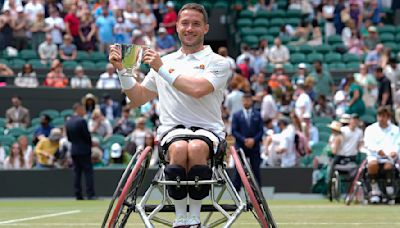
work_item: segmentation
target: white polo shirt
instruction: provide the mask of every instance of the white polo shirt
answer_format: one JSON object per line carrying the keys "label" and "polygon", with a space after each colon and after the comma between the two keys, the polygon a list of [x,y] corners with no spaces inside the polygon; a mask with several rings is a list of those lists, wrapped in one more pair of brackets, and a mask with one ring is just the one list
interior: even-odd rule
{"label": "white polo shirt", "polygon": [[388,157],[392,151],[398,152],[399,148],[399,142],[398,144],[399,134],[399,128],[391,123],[389,123],[388,127],[384,129],[380,127],[378,122],[369,126],[365,129],[364,136],[364,146],[369,152],[368,156],[376,157],[379,150],[383,150]]}
{"label": "white polo shirt", "polygon": [[338,151],[337,155],[349,157],[347,156],[353,156],[357,155],[358,151],[358,145],[362,142],[363,138],[363,133],[361,129],[357,127],[353,132],[348,125],[341,128],[341,131],[344,138],[342,145],[341,150]]}
{"label": "white polo shirt", "polygon": [[171,72],[176,71],[184,75],[196,77],[202,77],[208,80],[214,86],[214,91],[211,93],[198,99],[185,94],[169,84],[159,75],[152,68],[142,83],[144,87],[158,94],[159,100],[160,120],[161,124],[157,131],[157,136],[159,136],[176,125],[183,125],[187,127],[195,126],[204,128],[212,131],[221,137],[225,137],[224,128],[224,124],[222,120],[221,107],[224,92],[230,73],[230,67],[228,61],[223,57],[213,52],[210,46],[205,46],[205,48],[197,53],[185,55],[181,50],[162,57],[163,66]]}

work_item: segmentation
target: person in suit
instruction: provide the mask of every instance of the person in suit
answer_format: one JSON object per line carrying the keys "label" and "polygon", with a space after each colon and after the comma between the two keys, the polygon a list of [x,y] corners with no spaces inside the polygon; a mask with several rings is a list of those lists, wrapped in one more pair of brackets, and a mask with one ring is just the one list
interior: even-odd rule
{"label": "person in suit", "polygon": [[6,119],[6,126],[7,128],[11,128],[20,127],[25,128],[29,125],[30,121],[30,117],[29,110],[21,105],[21,98],[18,96],[14,96],[11,98],[12,106],[12,107],[7,110],[5,115]]}
{"label": "person in suit", "polygon": [[83,117],[85,116],[85,109],[83,105],[79,103],[75,103],[73,107],[74,115],[67,121],[66,126],[66,132],[68,140],[71,144],[71,156],[73,161],[74,169],[74,187],[75,195],[77,200],[81,200],[83,199],[81,187],[81,177],[83,171],[85,175],[86,184],[87,196],[89,200],[97,198],[95,196],[93,174],[93,169],[91,161],[91,149],[92,143],[91,138],[86,121]]}
{"label": "person in suit", "polygon": [[[260,153],[260,144],[262,140],[263,132],[263,123],[260,112],[252,108],[253,105],[252,96],[249,92],[243,95],[242,101],[243,105],[243,109],[235,113],[234,113],[232,121],[232,133],[236,140],[236,147],[243,149],[245,156],[249,158],[252,170],[258,183],[260,184],[260,164],[261,160]],[[241,181],[239,175],[236,170],[233,179],[233,184],[236,190],[240,191]]]}

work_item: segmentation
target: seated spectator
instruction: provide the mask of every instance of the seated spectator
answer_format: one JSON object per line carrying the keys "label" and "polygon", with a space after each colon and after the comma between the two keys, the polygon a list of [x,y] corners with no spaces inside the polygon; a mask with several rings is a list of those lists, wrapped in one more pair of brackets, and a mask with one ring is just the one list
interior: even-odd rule
{"label": "seated spectator", "polygon": [[367,68],[369,73],[374,73],[377,67],[380,66],[382,56],[384,49],[384,48],[383,44],[380,43],[376,45],[375,49],[370,51],[367,55],[365,59],[365,64]]}
{"label": "seated spectator", "polygon": [[47,33],[45,37],[45,41],[39,45],[38,52],[42,64],[49,64],[54,61],[57,57],[58,51],[57,45],[53,43],[51,34]]}
{"label": "seated spectator", "polygon": [[35,153],[37,158],[36,167],[39,168],[55,168],[56,154],[59,150],[59,142],[62,137],[62,133],[61,129],[57,128],[53,128],[50,133],[48,137],[41,137],[35,148]]}
{"label": "seated spectator", "polygon": [[[250,63],[250,58],[247,56],[246,55],[243,62],[237,65],[238,69],[240,69],[242,76],[248,80],[249,82],[250,80],[251,75],[253,75],[254,71]],[[255,59],[254,62],[255,64]]]}
{"label": "seated spectator", "polygon": [[380,25],[381,21],[381,7],[378,6],[378,4],[377,0],[371,0],[369,3],[368,7],[365,8],[365,15],[366,19],[372,20],[370,21],[376,26]]}
{"label": "seated spectator", "polygon": [[71,42],[73,42],[73,38],[71,35],[67,34],[64,36],[63,44],[60,45],[59,50],[59,55],[62,60],[75,60],[77,56],[77,49],[76,45]]}
{"label": "seated spectator", "polygon": [[63,67],[62,63],[58,60],[57,59],[53,61],[51,66],[51,70],[47,75],[44,84],[45,86],[57,88],[63,88],[67,86],[68,86],[68,79],[63,72]]}
{"label": "seated spectator", "polygon": [[329,117],[333,118],[335,115],[335,110],[331,102],[328,102],[325,96],[325,95],[322,94],[318,97],[317,102],[317,103],[314,108],[314,116],[319,117]]}
{"label": "seated spectator", "polygon": [[349,45],[349,41],[352,36],[353,31],[357,32],[357,27],[356,29],[355,24],[353,20],[348,20],[346,23],[346,27],[344,28],[343,29],[341,34],[343,43],[345,45],[348,47]]}
{"label": "seated spectator", "polygon": [[258,48],[254,50],[254,63],[252,67],[253,75],[257,75],[260,73],[265,71],[265,68],[267,64],[267,58],[264,58],[263,52],[259,49]]}
{"label": "seated spectator", "polygon": [[98,81],[97,82],[96,87],[99,89],[119,89],[120,87],[120,83],[118,77],[112,64],[108,63],[106,67],[106,72],[102,73],[100,76]]}
{"label": "seated spectator", "polygon": [[284,24],[280,27],[279,36],[280,37],[285,37],[283,36],[289,37],[293,37],[295,32],[294,28],[289,24]]}
{"label": "seated spectator", "polygon": [[110,121],[106,118],[103,115],[99,109],[95,109],[92,114],[92,116],[88,123],[89,131],[90,133],[99,135],[100,136],[104,138],[107,138],[111,136],[113,132],[112,131],[112,127]]}
{"label": "seated spectator", "polygon": [[17,77],[15,77],[14,81],[14,85],[18,87],[34,88],[38,87],[39,83],[37,77],[36,78],[36,73],[33,69],[31,64],[27,63],[23,65],[22,71],[18,73]]}
{"label": "seated spectator", "polygon": [[269,51],[269,61],[273,64],[281,64],[288,63],[289,59],[290,59],[290,55],[289,51],[287,47],[281,44],[281,42],[280,38],[275,38],[274,43],[274,44]]}
{"label": "seated spectator", "polygon": [[260,111],[261,105],[262,100],[265,95],[265,92],[267,85],[265,78],[266,77],[264,72],[260,72],[258,73],[253,75],[252,80],[253,82],[251,86],[252,90],[254,93],[253,99],[254,103],[253,107],[258,111]]}
{"label": "seated spectator", "polygon": [[103,98],[103,102],[100,105],[100,109],[102,113],[108,120],[112,121],[120,117],[121,115],[121,108],[119,103],[113,100],[109,94],[104,94]]}
{"label": "seated spectator", "polygon": [[10,155],[5,159],[4,166],[5,169],[23,169],[27,168],[27,166],[24,157],[23,152],[21,148],[18,143],[14,143],[11,148],[10,151]]}
{"label": "seated spectator", "polygon": [[313,19],[312,24],[311,38],[308,42],[309,45],[314,46],[321,45],[322,43],[322,33],[319,26],[318,21],[317,19]]}
{"label": "seated spectator", "polygon": [[275,90],[279,89],[283,91],[284,93],[287,89],[287,88],[291,86],[290,82],[287,75],[285,74],[284,69],[282,64],[276,64],[274,68],[275,70],[275,71],[271,76],[268,82],[268,86],[275,92]]}
{"label": "seated spectator", "polygon": [[364,42],[366,49],[370,51],[375,49],[375,48],[380,42],[379,36],[377,32],[377,28],[375,26],[371,26],[369,27],[368,28],[368,35],[365,39],[364,37]]}
{"label": "seated spectator", "polygon": [[85,95],[86,96],[82,98],[82,104],[84,105],[86,112],[85,119],[87,119],[87,120],[91,118],[92,113],[95,109],[99,109],[101,107],[98,105],[98,101],[97,97],[90,93],[89,93]]}
{"label": "seated spectator", "polygon": [[50,125],[51,119],[49,115],[43,114],[41,117],[40,122],[40,126],[35,130],[33,138],[33,143],[35,144],[43,137],[47,137],[49,136],[51,131],[53,128],[54,127]]}
{"label": "seated spectator", "polygon": [[132,133],[127,137],[129,142],[135,142],[133,143],[137,146],[135,147],[144,146],[145,144],[145,137],[147,132],[148,132],[145,125],[146,121],[147,120],[143,117],[139,117],[136,121],[136,127]]}
{"label": "seated spectator", "polygon": [[306,43],[309,39],[311,30],[309,22],[305,21],[307,20],[302,20],[299,25],[296,29],[293,35],[294,37],[298,39],[297,41],[290,43],[293,45],[301,45]]}
{"label": "seated spectator", "polygon": [[0,62],[0,76],[13,76],[14,74],[13,70],[7,66],[8,65],[2,64]]}
{"label": "seated spectator", "polygon": [[352,54],[357,54],[355,55],[361,56],[364,52],[365,46],[360,34],[357,30],[352,30],[351,32],[351,36],[348,40],[347,49],[348,47],[348,52]]}
{"label": "seated spectator", "polygon": [[91,81],[87,75],[85,75],[84,70],[82,66],[77,66],[75,69],[75,73],[74,77],[72,77],[70,82],[71,84],[71,88],[92,88],[92,86]]}
{"label": "seated spectator", "polygon": [[26,166],[26,168],[32,168],[34,161],[34,156],[33,147],[29,144],[27,136],[23,135],[18,138],[18,143],[23,153]]}
{"label": "seated spectator", "polygon": [[173,36],[168,34],[166,29],[164,27],[160,27],[158,31],[158,35],[156,39],[156,51],[157,51],[162,55],[168,54],[176,49],[176,42]]}
{"label": "seated spectator", "polygon": [[366,107],[371,107],[375,106],[378,92],[377,87],[377,82],[373,74],[368,73],[367,67],[363,64],[360,64],[359,72],[358,72],[354,74],[355,82],[360,85],[363,89],[363,98],[362,98]]}
{"label": "seated spectator", "polygon": [[96,137],[92,137],[92,143],[91,152],[92,150],[91,158],[93,166],[94,167],[104,167],[105,165],[103,161],[103,155],[104,157],[103,149],[101,148],[99,139]]}
{"label": "seated spectator", "polygon": [[122,116],[118,119],[115,122],[114,128],[113,129],[113,133],[116,134],[120,134],[124,136],[128,136],[135,128],[135,123],[129,119],[130,108],[128,107],[124,107],[122,112]]}
{"label": "seated spectator", "polygon": [[111,156],[110,165],[118,164],[116,165],[126,165],[128,164],[130,160],[130,156],[123,150],[120,144],[116,143],[115,143],[111,145],[110,152],[110,158]]}
{"label": "seated spectator", "polygon": [[4,146],[0,144],[0,169],[3,169],[4,167],[4,163],[7,156],[5,147]]}
{"label": "seated spectator", "polygon": [[244,44],[242,47],[241,53],[236,59],[236,65],[242,64],[245,60],[247,58],[251,59],[250,60],[250,65],[253,66],[254,64],[255,58],[252,52],[247,44]]}
{"label": "seated spectator", "polygon": [[25,128],[30,124],[30,117],[29,110],[26,108],[22,106],[21,98],[18,96],[13,96],[11,99],[12,105],[13,106],[8,109],[7,110],[5,115],[6,119],[6,127],[9,128],[14,128],[18,127]]}

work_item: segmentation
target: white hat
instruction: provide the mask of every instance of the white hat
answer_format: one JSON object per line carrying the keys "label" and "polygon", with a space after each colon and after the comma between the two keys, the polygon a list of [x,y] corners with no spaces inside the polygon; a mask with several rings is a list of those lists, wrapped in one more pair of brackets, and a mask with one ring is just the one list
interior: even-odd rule
{"label": "white hat", "polygon": [[161,27],[158,29],[158,33],[167,33],[167,31],[165,27]]}
{"label": "white hat", "polygon": [[116,143],[114,143],[113,145],[112,143],[111,150],[111,158],[117,158],[121,157],[122,153],[122,148],[120,144]]}
{"label": "white hat", "polygon": [[307,68],[306,65],[307,64],[301,63],[298,65],[298,68],[302,69],[306,69]]}
{"label": "white hat", "polygon": [[173,8],[174,7],[174,3],[172,1],[168,1],[166,4],[167,7],[169,7]]}
{"label": "white hat", "polygon": [[61,129],[59,128],[54,128],[52,129],[51,129],[50,133],[48,138],[49,138],[50,141],[56,141],[61,139],[62,135]]}
{"label": "white hat", "polygon": [[307,112],[303,114],[302,118],[306,119],[310,119],[311,118],[311,114],[308,112]]}

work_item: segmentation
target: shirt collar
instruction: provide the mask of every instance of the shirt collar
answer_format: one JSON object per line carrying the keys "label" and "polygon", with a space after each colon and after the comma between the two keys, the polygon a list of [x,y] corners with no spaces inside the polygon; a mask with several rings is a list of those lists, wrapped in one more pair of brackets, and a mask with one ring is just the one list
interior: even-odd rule
{"label": "shirt collar", "polygon": [[191,55],[192,56],[196,59],[198,60],[202,60],[203,58],[213,52],[210,46],[205,44],[203,50],[197,52],[192,54],[187,55],[182,52],[182,48],[181,48],[176,52],[177,54],[176,58],[180,58]]}

